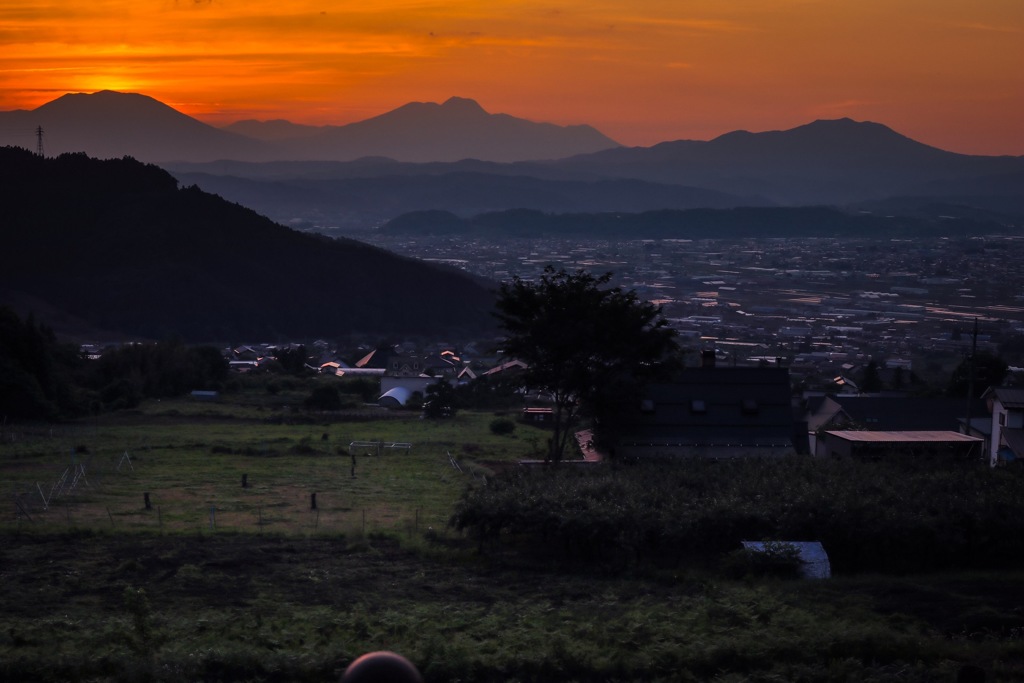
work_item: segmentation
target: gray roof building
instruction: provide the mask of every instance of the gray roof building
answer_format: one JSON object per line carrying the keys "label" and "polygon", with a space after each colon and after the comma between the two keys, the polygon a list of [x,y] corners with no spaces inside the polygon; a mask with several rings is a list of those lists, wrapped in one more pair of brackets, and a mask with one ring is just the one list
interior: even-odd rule
{"label": "gray roof building", "polygon": [[649,384],[617,447],[617,454],[626,457],[688,456],[729,457],[753,455],[776,455],[806,451],[806,426],[795,420],[792,406],[788,368],[703,367],[685,369],[672,383]]}

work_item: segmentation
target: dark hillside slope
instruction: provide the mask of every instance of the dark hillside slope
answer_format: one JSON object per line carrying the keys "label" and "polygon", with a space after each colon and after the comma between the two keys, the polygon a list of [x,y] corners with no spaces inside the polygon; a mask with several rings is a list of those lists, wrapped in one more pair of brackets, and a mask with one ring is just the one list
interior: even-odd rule
{"label": "dark hillside slope", "polygon": [[452,333],[479,330],[488,325],[493,296],[485,284],[455,271],[444,270],[349,240],[336,240],[294,232],[244,208],[192,187],[179,190],[175,179],[160,168],[127,159],[101,161],[79,154],[44,159],[16,147],[0,149],[0,183],[9,199],[0,231],[4,247],[0,252],[0,297],[30,296],[102,328],[150,338],[178,336],[190,341],[279,340],[351,333]]}

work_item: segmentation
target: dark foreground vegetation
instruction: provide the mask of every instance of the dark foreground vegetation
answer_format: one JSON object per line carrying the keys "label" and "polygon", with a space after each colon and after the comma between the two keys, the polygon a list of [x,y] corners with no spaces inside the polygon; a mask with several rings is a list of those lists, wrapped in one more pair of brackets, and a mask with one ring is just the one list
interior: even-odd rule
{"label": "dark foreground vegetation", "polygon": [[53,536],[5,535],[2,539],[0,678],[18,681],[336,681],[347,664],[363,652],[387,648],[405,653],[431,681],[953,681],[963,665],[981,666],[991,681],[1020,680],[1024,673],[1019,606],[1024,602],[1024,583],[1020,574],[944,574],[910,578],[875,576],[810,582],[728,581],[703,572],[682,571],[645,576],[555,572],[504,562],[481,563],[451,550],[406,550],[389,538],[290,537],[243,535],[127,536],[82,532]]}
{"label": "dark foreground vegetation", "polygon": [[[674,681],[899,681],[952,683],[964,666],[980,667],[991,682],[1024,678],[1024,574],[1020,573],[1022,472],[951,462],[866,463],[802,459],[705,462],[522,469],[512,463],[536,447],[538,431],[497,414],[467,411],[437,422],[368,411],[298,414],[303,388],[242,393],[228,405],[165,400],[93,419],[65,438],[21,435],[0,444],[4,481],[30,497],[68,456],[48,453],[67,441],[90,451],[89,481],[43,510],[37,505],[0,522],[0,681],[336,681],[347,664],[364,652],[388,648],[410,657],[429,682]],[[737,552],[738,540],[821,540],[831,555],[835,578],[807,582]],[[343,445],[355,438],[413,441],[409,453],[360,457],[351,477]],[[134,468],[113,467],[123,444],[145,435],[150,445],[131,449]],[[310,511],[308,491],[320,491],[319,511]],[[144,509],[140,491],[149,491],[156,509]],[[248,472],[249,488],[238,488],[238,472]]]}
{"label": "dark foreground vegetation", "polygon": [[[46,327],[1,311],[4,371],[0,380],[8,409],[35,403],[38,418],[60,416],[64,422],[5,421],[0,429],[0,483],[12,494],[0,530],[0,680],[157,682],[334,681],[359,654],[380,649],[399,651],[417,664],[428,682],[872,681],[951,682],[968,666],[989,681],[1024,680],[1023,470],[947,459],[885,458],[872,462],[804,458],[580,464],[525,469],[516,462],[543,456],[551,431],[519,422],[506,394],[482,384],[472,394],[428,397],[463,402],[449,410],[386,410],[369,404],[365,382],[275,373],[226,376],[215,352],[174,342],[122,348],[87,363],[60,345]],[[796,581],[797,560],[780,542],[819,540],[831,556],[834,579]],[[779,552],[768,561],[740,550],[740,540],[768,540]],[[217,401],[179,396],[195,385],[220,389]],[[385,451],[384,442],[408,444],[402,451]]]}
{"label": "dark foreground vegetation", "polygon": [[911,573],[971,569],[1011,569],[1024,566],[1024,516],[1020,515],[1024,489],[1021,469],[990,469],[977,462],[928,461],[906,458],[869,462],[796,456],[785,459],[712,461],[702,459],[658,464],[609,465],[596,469],[561,468],[554,471],[513,470],[465,493],[452,520],[459,529],[471,530],[485,551],[508,537],[527,549],[567,561],[624,567],[648,563],[673,567],[723,556],[746,540],[818,540],[826,547],[835,573],[848,575],[868,572]]}

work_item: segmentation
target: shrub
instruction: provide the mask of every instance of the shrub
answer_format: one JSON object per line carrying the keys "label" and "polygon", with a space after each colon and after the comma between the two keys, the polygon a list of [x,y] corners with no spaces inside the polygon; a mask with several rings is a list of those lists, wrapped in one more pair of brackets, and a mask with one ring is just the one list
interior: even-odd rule
{"label": "shrub", "polygon": [[330,385],[315,387],[309,397],[305,400],[304,405],[308,410],[331,411],[335,411],[340,410],[342,406],[340,395],[336,386]]}
{"label": "shrub", "polygon": [[732,552],[725,556],[722,565],[723,572],[732,578],[767,577],[794,579],[800,577],[802,564],[798,548],[790,544],[776,541],[766,541],[761,549],[743,548]]}
{"label": "shrub", "polygon": [[507,418],[496,418],[489,423],[490,431],[496,435],[508,435],[515,431],[515,422]]}

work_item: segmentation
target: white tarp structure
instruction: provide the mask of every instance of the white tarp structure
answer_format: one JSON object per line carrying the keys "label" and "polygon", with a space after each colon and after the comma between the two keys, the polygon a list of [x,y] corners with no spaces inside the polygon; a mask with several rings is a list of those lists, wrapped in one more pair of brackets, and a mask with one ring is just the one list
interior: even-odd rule
{"label": "white tarp structure", "polygon": [[412,390],[406,387],[397,386],[390,389],[380,396],[378,400],[378,405],[392,408],[405,406],[412,395]]}
{"label": "white tarp structure", "polygon": [[[820,542],[814,541],[810,542],[802,541],[778,541],[772,543],[791,546],[797,550],[802,563],[800,575],[804,578],[831,578],[830,562],[827,554]],[[742,541],[743,547],[750,550],[764,553],[766,542],[752,541]]]}

